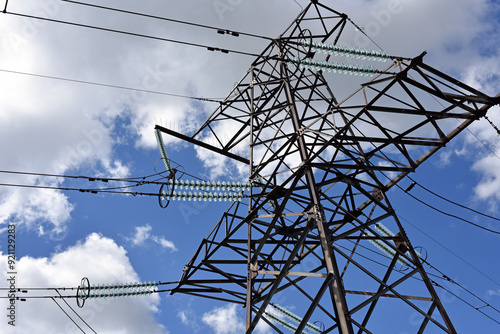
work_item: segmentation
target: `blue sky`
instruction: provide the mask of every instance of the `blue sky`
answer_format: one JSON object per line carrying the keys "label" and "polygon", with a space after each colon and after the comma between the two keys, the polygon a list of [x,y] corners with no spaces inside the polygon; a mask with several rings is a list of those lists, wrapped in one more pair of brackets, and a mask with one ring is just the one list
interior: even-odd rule
{"label": "blue sky", "polygon": [[[154,174],[160,156],[152,129],[157,124],[190,132],[217,106],[210,103],[156,94],[81,84],[12,73],[12,71],[68,78],[191,96],[223,98],[246,71],[253,58],[232,54],[226,55],[187,46],[32,20],[11,15],[0,15],[0,60],[0,170],[123,178]],[[226,209],[228,203],[172,202],[167,209],[160,209],[156,198],[113,194],[95,194],[0,187],[0,271],[6,274],[7,224],[17,223],[18,285],[32,287],[75,287],[85,275],[94,283],[179,280],[183,267]],[[500,89],[498,2],[494,1],[441,0],[352,1],[342,0],[331,4],[336,10],[346,13],[389,53],[411,57],[427,50],[427,63],[491,95],[496,95]],[[498,236],[430,210],[396,188],[387,193],[413,244],[424,248],[432,265],[493,306],[500,310],[500,272],[496,263],[500,249]],[[244,310],[227,304],[188,296],[160,294],[149,297],[90,304],[78,311],[98,333],[242,333]],[[491,215],[500,216],[500,139],[487,121],[480,120],[417,170],[413,178],[423,185],[445,197]],[[105,2],[109,6],[274,37],[280,34],[301,9],[293,0],[254,1],[195,0],[158,3],[153,1],[134,2],[121,0]],[[251,38],[224,36],[202,29],[94,9],[54,0],[9,2],[9,11],[95,25],[257,53],[261,52],[267,42]],[[2,314],[1,333],[72,333],[79,332],[53,301],[45,299],[19,303],[16,328],[7,325]],[[194,150],[192,146],[164,135],[169,155],[190,174],[210,179],[239,181],[245,178],[235,168]],[[460,298],[479,308],[485,305],[456,285],[441,281],[456,297],[442,290],[438,292],[458,332],[497,332],[500,326],[464,303]],[[499,223],[444,202],[416,186],[411,193],[441,209],[495,230],[500,230]],[[0,174],[0,183],[42,184],[67,187],[88,187],[90,182]],[[410,319],[398,319],[397,334],[416,332]],[[500,108],[494,107],[487,116],[500,126]],[[490,307],[483,307],[483,311],[500,323],[500,314]],[[143,191],[159,191],[155,186]],[[270,332],[263,326],[258,332]],[[297,0],[303,7],[308,1]],[[293,309],[293,300],[286,307]]]}

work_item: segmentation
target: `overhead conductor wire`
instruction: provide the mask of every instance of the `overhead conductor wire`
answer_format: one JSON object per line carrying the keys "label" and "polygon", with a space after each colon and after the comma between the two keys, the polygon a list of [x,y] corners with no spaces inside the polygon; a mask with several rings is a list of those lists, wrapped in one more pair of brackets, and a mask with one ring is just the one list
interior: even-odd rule
{"label": "overhead conductor wire", "polygon": [[127,90],[146,93],[162,95],[174,97],[190,99],[202,101],[221,103],[222,99],[210,98],[199,97],[170,93],[137,88],[123,86],[82,80],[61,77],[41,74],[18,71],[2,69],[0,69],[0,72],[10,73],[14,74],[30,76],[48,79],[58,80],[76,83],[98,86],[105,87]]}
{"label": "overhead conductor wire", "polygon": [[96,26],[87,24],[79,23],[68,21],[59,20],[50,18],[27,14],[8,11],[4,14],[9,14],[15,16],[44,21],[69,25],[84,28],[92,29],[120,34],[137,37],[155,40],[172,43],[195,47],[207,49],[209,51],[218,51],[225,54],[231,53],[255,57],[260,57],[261,55],[253,53],[231,49],[224,49],[208,45],[185,41],[154,36],[127,31]]}
{"label": "overhead conductor wire", "polygon": [[220,34],[229,34],[236,37],[240,36],[240,35],[268,40],[272,40],[274,39],[266,36],[253,34],[239,31],[235,31],[207,25],[175,19],[165,17],[142,13],[130,11],[122,9],[116,8],[93,4],[70,0],[61,0],[65,2],[85,6],[117,12],[138,16],[160,20],[166,21],[208,29],[215,30]]}

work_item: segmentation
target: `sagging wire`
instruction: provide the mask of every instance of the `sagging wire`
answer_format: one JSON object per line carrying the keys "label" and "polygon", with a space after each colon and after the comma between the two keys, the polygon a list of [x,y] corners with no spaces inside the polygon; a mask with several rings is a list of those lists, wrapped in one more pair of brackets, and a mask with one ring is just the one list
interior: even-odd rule
{"label": "sagging wire", "polygon": [[54,19],[46,17],[39,16],[13,12],[5,12],[5,14],[26,18],[62,24],[91,29],[119,34],[136,37],[150,39],[159,41],[177,44],[205,49],[209,51],[217,51],[226,54],[231,53],[248,56],[255,57],[260,57],[261,55],[253,53],[231,49],[224,49],[208,45],[166,38],[137,33],[121,30],[102,27],[92,25]]}
{"label": "sagging wire", "polygon": [[395,185],[401,190],[405,192],[411,197],[422,204],[442,214],[462,221],[466,223],[486,231],[490,232],[494,234],[500,235],[500,231],[497,231],[480,225],[469,220],[453,214],[444,211],[418,198],[412,194],[408,192],[407,192],[398,184]]}
{"label": "sagging wire", "polygon": [[413,179],[409,176],[406,177],[412,181],[412,184],[407,188],[403,190],[407,193],[416,185],[417,185],[424,190],[441,199],[452,204],[475,213],[494,220],[500,221],[500,218],[495,217],[481,212],[464,205],[451,200],[444,197],[444,196],[440,195],[424,186]]}
{"label": "sagging wire", "polygon": [[[54,297],[51,297],[51,298],[61,310],[73,323],[73,324],[79,328],[81,332],[85,334],[86,333],[76,322],[61,306],[56,300]],[[95,330],[94,333],[96,333]]]}
{"label": "sagging wire", "polygon": [[[422,262],[427,265],[432,269],[438,272],[440,275],[428,272],[429,275],[455,285],[466,292],[479,301],[485,305],[478,307],[474,306],[474,305],[462,298],[434,280],[431,280],[431,283],[435,286],[440,288],[448,292],[467,305],[473,309],[479,312],[493,321],[498,324],[500,324],[500,321],[497,320],[480,310],[487,307],[488,307],[500,314],[500,310],[488,303],[483,299],[458,283],[429,263],[426,259],[422,259]],[[356,252],[357,255],[369,261],[379,265],[385,268],[389,267],[385,264],[380,262],[372,259],[372,258]],[[387,256],[379,253],[366,247],[362,246],[364,248],[369,251],[376,253],[389,259]],[[423,280],[418,277],[412,276],[411,278],[421,281]],[[338,245],[338,247],[349,250],[346,246]]]}
{"label": "sagging wire", "polygon": [[136,12],[126,10],[122,9],[93,4],[70,0],[61,0],[68,3],[101,9],[127,14],[160,20],[166,21],[208,29],[217,31],[218,34],[227,34],[235,37],[239,37],[240,35],[268,40],[273,40],[273,38],[261,35],[259,35],[238,31],[230,30],[212,26],[191,22],[154,15]]}
{"label": "sagging wire", "polygon": [[[63,297],[62,300],[76,315],[80,320],[96,334],[98,333],[81,317],[69,304]],[[63,310],[63,311],[75,324],[78,328],[80,328],[72,318],[62,309],[54,298],[51,299]],[[55,290],[59,296],[62,296],[57,289]]]}
{"label": "sagging wire", "polygon": [[0,170],[0,174],[7,174],[24,175],[40,177],[75,179],[84,179],[90,182],[100,181],[104,183],[114,182],[131,183],[131,185],[117,186],[113,187],[83,188],[56,186],[42,185],[34,185],[11,183],[0,183],[0,186],[11,187],[30,188],[74,191],[85,192],[96,194],[100,192],[109,193],[116,193],[138,195],[153,195],[151,194],[128,191],[118,191],[120,190],[133,188],[150,184],[162,185],[164,182],[157,181],[160,179],[152,180],[147,180],[153,177],[159,175],[158,173],[140,177],[126,178],[118,178],[96,177],[73,175],[52,174],[46,173],[28,172],[4,170]]}
{"label": "sagging wire", "polygon": [[144,93],[161,95],[180,98],[189,99],[207,102],[221,103],[223,99],[219,98],[210,98],[191,96],[179,94],[149,90],[117,85],[111,84],[102,83],[91,81],[80,80],[62,77],[49,75],[18,71],[4,69],[0,69],[0,72],[29,76],[47,79],[64,81],[69,82],[110,88],[126,90]]}

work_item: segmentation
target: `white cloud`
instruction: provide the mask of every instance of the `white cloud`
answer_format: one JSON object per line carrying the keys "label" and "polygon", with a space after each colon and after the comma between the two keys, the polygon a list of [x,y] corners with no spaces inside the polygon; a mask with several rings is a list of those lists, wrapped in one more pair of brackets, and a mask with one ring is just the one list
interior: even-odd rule
{"label": "white cloud", "polygon": [[237,316],[237,304],[230,304],[227,306],[213,309],[212,311],[208,312],[203,315],[202,320],[205,323],[217,334],[237,334],[245,332],[245,325],[243,321]]}
{"label": "white cloud", "polygon": [[[17,260],[17,287],[77,287],[83,277],[88,277],[91,284],[100,284],[136,282],[141,280],[132,267],[124,249],[116,244],[113,240],[94,233],[90,235],[83,241],[60,252],[54,254],[49,258],[37,258],[26,256]],[[87,300],[82,310],[77,307],[74,299],[67,299],[70,306],[75,309],[86,322],[98,333],[150,333],[165,334],[169,332],[154,320],[154,314],[158,312],[159,294],[132,299],[114,300]],[[79,330],[51,299],[29,299],[25,302],[17,301],[16,327],[9,326],[5,321],[0,322],[0,331],[7,334],[12,333],[20,334],[37,333],[75,333]],[[86,332],[91,332],[61,300],[57,300],[61,305]],[[2,272],[6,273],[7,256],[2,254],[0,266]],[[57,295],[54,291],[45,292],[36,292],[30,291],[28,296],[44,294]],[[62,295],[72,295],[76,292],[72,290],[66,291],[58,290]],[[6,299],[1,299],[2,309],[5,309]]]}
{"label": "white cloud", "polygon": [[500,296],[500,290],[489,290],[487,291],[487,295],[488,297],[495,296]]}
{"label": "white cloud", "polygon": [[[483,175],[483,177],[479,184],[474,189],[477,196],[481,199],[486,199],[495,198],[500,201],[500,159],[493,155],[485,156],[473,164],[473,170],[477,171]],[[496,155],[500,156],[500,149],[496,149]]]}
{"label": "white cloud", "polygon": [[151,234],[152,227],[148,223],[147,225],[135,227],[135,233],[132,237],[127,239],[131,241],[134,246],[140,246],[144,245],[146,241],[151,240],[158,244],[162,247],[167,249],[173,252],[178,250],[173,242],[165,239],[164,236],[160,236]]}
{"label": "white cloud", "polygon": [[[226,306],[215,308],[203,315],[202,320],[207,325],[213,330],[215,334],[236,334],[245,332],[245,327],[244,318],[238,314],[237,309],[242,307],[235,304],[229,304]],[[255,328],[255,333],[266,334],[271,333],[271,327],[262,321],[261,320]]]}
{"label": "white cloud", "polygon": [[188,318],[185,311],[181,311],[178,313],[178,317],[182,320],[180,321],[184,324],[187,324],[189,322],[188,319]]}
{"label": "white cloud", "polygon": [[149,233],[152,228],[150,225],[146,225],[144,226],[135,227],[136,233],[135,231],[135,235],[131,238],[132,243],[137,246],[141,246],[144,242],[150,238],[150,233]]}
{"label": "white cloud", "polygon": [[195,314],[191,308],[183,310],[182,310],[178,312],[177,316],[181,321],[183,325],[190,327],[193,332],[197,332],[201,330],[201,325],[199,322],[199,317]]}
{"label": "white cloud", "polygon": [[172,241],[167,240],[162,236],[163,237],[153,236],[150,238],[155,242],[162,246],[164,248],[166,248],[172,251],[177,251],[177,249]]}
{"label": "white cloud", "polygon": [[21,222],[27,225],[29,229],[38,230],[40,235],[45,234],[47,224],[52,237],[61,237],[66,230],[66,223],[70,218],[70,212],[74,209],[74,205],[69,202],[67,196],[58,191],[46,189],[9,189],[3,192],[3,199],[0,203],[0,223]]}

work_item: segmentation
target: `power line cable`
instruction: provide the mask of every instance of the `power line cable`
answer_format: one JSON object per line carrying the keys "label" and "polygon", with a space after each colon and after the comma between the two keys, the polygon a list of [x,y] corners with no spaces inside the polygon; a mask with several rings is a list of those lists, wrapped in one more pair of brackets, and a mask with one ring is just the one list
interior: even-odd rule
{"label": "power line cable", "polygon": [[[456,294],[451,291],[443,286],[434,281],[431,280],[431,283],[436,286],[446,291],[464,303],[469,306],[473,309],[479,312],[491,320],[500,325],[500,322],[492,317],[481,310],[481,308],[487,307],[491,307],[490,303],[485,305],[486,306],[480,307],[476,307]],[[476,298],[480,299],[479,297]]]}
{"label": "power line cable", "polygon": [[[98,333],[81,317],[69,304],[63,297],[62,300],[76,315],[82,322],[96,334]],[[60,297],[61,295],[57,289],[56,288],[56,292],[57,292]]]}
{"label": "power line cable", "polygon": [[[446,212],[435,207],[431,205],[411,194],[400,186],[397,182],[395,185],[400,189],[419,202],[425,205],[434,210],[443,214],[463,221],[469,224],[474,226],[492,233],[500,235],[500,231],[496,231],[482,226],[471,221],[455,215]],[[393,165],[397,167],[397,165],[390,159],[387,156],[383,151],[379,151],[382,156],[388,161],[391,161]],[[391,182],[393,179],[386,175],[383,171],[378,171]],[[364,136],[362,131],[356,127],[355,128],[360,134]],[[377,149],[376,145],[371,141],[369,141],[374,148]]]}
{"label": "power line cable", "polygon": [[0,72],[10,73],[14,74],[30,76],[48,79],[58,80],[76,83],[105,87],[141,92],[169,96],[196,100],[203,101],[220,103],[223,99],[209,98],[199,97],[170,93],[149,90],[129,87],[117,85],[101,83],[90,81],[80,80],[49,75],[45,75],[33,73],[18,71],[4,69],[0,69]]}
{"label": "power line cable", "polygon": [[124,182],[128,182],[146,184],[152,183],[155,184],[164,184],[164,182],[149,181],[145,180],[154,176],[161,176],[162,173],[157,173],[149,175],[137,177],[123,178],[94,177],[90,176],[72,175],[56,174],[46,173],[32,172],[16,171],[4,170],[0,170],[0,174],[30,175],[31,176],[54,177],[60,178],[83,179],[87,179],[90,181],[98,181],[107,182],[111,181]]}
{"label": "power line cable", "polygon": [[452,283],[456,285],[479,300],[485,304],[487,306],[491,308],[498,313],[500,313],[500,310],[495,307],[491,305],[483,299],[475,294],[471,291],[452,279],[448,276],[443,273],[442,271],[431,265],[428,261],[423,259],[422,261],[428,265],[431,268],[435,270],[440,274],[441,274],[443,279]]}
{"label": "power line cable", "polygon": [[149,18],[177,23],[187,25],[208,29],[215,30],[220,34],[229,34],[236,37],[241,36],[239,35],[245,36],[263,39],[269,40],[273,40],[273,38],[261,35],[254,34],[238,31],[230,30],[212,26],[170,18],[154,15],[142,13],[116,8],[93,4],[70,0],[61,0],[65,2],[85,6],[117,12],[138,16]]}
{"label": "power line cable", "polygon": [[139,196],[150,196],[159,197],[158,193],[135,192],[129,191],[125,191],[109,190],[105,188],[101,189],[97,188],[93,189],[78,188],[64,187],[49,186],[35,185],[18,184],[4,183],[0,183],[0,186],[5,187],[27,188],[40,189],[58,190],[71,191],[77,191],[85,193],[91,193],[95,194],[102,193],[112,193],[128,195]]}
{"label": "power line cable", "polygon": [[300,3],[296,0],[292,0],[301,8],[302,12],[304,9]]}
{"label": "power line cable", "polygon": [[365,33],[364,28],[358,26],[351,18],[347,17],[347,20],[353,24],[355,28],[359,31],[366,37],[376,46],[377,46],[380,50],[385,51],[382,47],[375,42],[370,36]]}
{"label": "power line cable", "polygon": [[75,26],[77,27],[86,28],[109,32],[131,36],[143,38],[156,40],[166,42],[207,49],[209,51],[217,51],[226,54],[231,53],[255,57],[261,57],[261,55],[248,52],[231,49],[224,49],[212,46],[196,43],[160,37],[137,33],[114,29],[101,27],[85,24],[73,22],[54,19],[50,18],[14,12],[9,12],[4,13],[15,16],[38,20]]}
{"label": "power line cable", "polygon": [[500,156],[496,154],[496,152],[491,148],[483,141],[474,133],[468,128],[465,129],[471,134],[488,150],[498,159],[500,160]]}
{"label": "power line cable", "polygon": [[[488,303],[480,297],[458,283],[432,265],[426,260],[422,259],[422,262],[428,265],[432,269],[436,270],[440,275],[432,273],[428,273],[429,275],[447,282],[454,284],[481,302],[485,304],[484,306],[480,307],[476,307],[469,302],[444,287],[433,280],[430,280],[432,284],[443,289],[447,291],[461,301],[475,310],[479,312],[498,324],[500,324],[500,322],[492,317],[488,315],[480,310],[482,308],[487,307],[491,308],[495,312],[500,314],[500,310]],[[362,254],[357,251],[353,252],[359,256],[369,261],[379,265],[385,268],[388,268],[388,265],[382,263]],[[360,244],[359,246],[389,259],[391,258],[388,256],[367,248]],[[351,250],[343,245],[339,245],[337,246],[346,250]],[[412,276],[411,278],[422,281],[422,278]]]}
{"label": "power line cable", "polygon": [[85,332],[74,320],[60,305],[56,300],[54,297],[50,297],[63,312],[75,325],[76,326],[83,332],[81,333],[85,333]]}
{"label": "power line cable", "polygon": [[[450,203],[460,207],[466,209],[475,213],[494,220],[500,221],[500,218],[495,217],[481,212],[456,202],[448,199],[443,196],[436,193],[427,188],[419,183],[409,176],[407,176],[410,180],[420,187],[426,191],[439,198]],[[405,190],[406,194],[410,190]]]}
{"label": "power line cable", "polygon": [[397,187],[403,191],[404,191],[411,197],[426,206],[440,213],[445,215],[462,221],[479,228],[492,233],[500,235],[500,231],[493,230],[475,223],[471,221],[453,214],[444,211],[439,209],[428,203],[407,192],[398,184],[396,184]]}
{"label": "power line cable", "polygon": [[[496,281],[486,274],[467,261],[451,250],[422,230],[405,218],[398,214],[396,214],[396,216],[405,221],[412,226],[432,240],[443,248],[462,261],[479,273],[500,287],[500,283]],[[390,177],[383,172],[380,172],[383,176],[389,180],[393,180]],[[381,153],[388,161],[392,161],[392,160],[388,158],[385,154],[386,153],[381,152]],[[397,184],[398,187],[409,195],[413,197],[415,197],[408,193],[408,191],[404,190],[398,185]],[[372,146],[376,147],[375,146],[373,142],[371,142]],[[361,133],[362,133],[358,128],[357,130]],[[394,163],[393,161],[394,167],[395,166],[396,166]],[[473,224],[475,223],[469,222]]]}
{"label": "power line cable", "polygon": [[410,225],[426,236],[437,244],[443,248],[470,267],[489,280],[494,283],[498,286],[500,286],[500,282],[497,281],[492,278],[486,274],[469,262],[453,251],[437,240],[424,231],[414,224],[413,225],[410,221],[398,214],[397,215],[398,217],[403,220]]}

